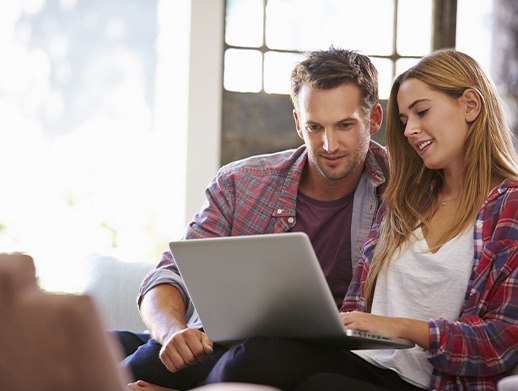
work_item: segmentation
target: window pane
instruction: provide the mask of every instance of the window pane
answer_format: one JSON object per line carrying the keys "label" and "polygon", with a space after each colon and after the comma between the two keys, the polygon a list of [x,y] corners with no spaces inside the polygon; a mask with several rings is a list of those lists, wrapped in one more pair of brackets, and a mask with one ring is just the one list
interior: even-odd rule
{"label": "window pane", "polygon": [[229,49],[225,52],[224,73],[224,88],[230,91],[245,92],[258,92],[261,90],[262,68],[262,54],[256,50]]}
{"label": "window pane", "polygon": [[421,59],[401,59],[396,62],[396,77],[407,70],[411,67],[417,64],[420,60]]}
{"label": "window pane", "polygon": [[[357,49],[368,54],[388,54],[392,53],[393,37],[393,1],[368,0],[343,2],[343,0],[321,0],[316,8],[314,0],[270,0],[267,5],[266,12],[266,45],[270,48],[285,50],[303,50],[326,49],[332,44],[338,47],[350,49]],[[369,15],[368,19],[364,15]]]}
{"label": "window pane", "polygon": [[304,56],[300,54],[289,53],[267,52],[265,54],[264,71],[264,86],[265,92],[269,93],[290,94],[290,85],[291,73],[297,62],[303,60]]}
{"label": "window pane", "polygon": [[226,11],[226,29],[225,40],[228,45],[237,46],[260,47],[263,43],[263,17],[264,11],[263,4],[263,0],[248,0],[244,1],[234,0],[227,0]]}
{"label": "window pane", "polygon": [[431,52],[432,48],[432,23],[433,19],[432,10],[432,0],[399,0],[398,7],[398,27],[397,52],[402,55],[425,55]]}
{"label": "window pane", "polygon": [[494,0],[458,0],[456,38],[456,48],[461,51],[475,58],[481,65],[486,73],[490,73],[492,45],[492,25]]}
{"label": "window pane", "polygon": [[371,58],[372,62],[378,71],[378,79],[379,99],[388,99],[389,94],[392,83],[392,62],[390,59],[378,58]]}
{"label": "window pane", "polygon": [[[172,24],[187,30],[190,25],[181,26],[176,16],[178,12],[173,2],[152,0],[123,2],[79,1],[2,1],[0,7],[0,210],[0,251],[23,250],[34,256],[40,282],[43,289],[78,292],[84,285],[83,261],[89,253],[95,252],[128,260],[151,260],[159,258],[165,243],[183,233],[183,226],[173,221],[183,219],[185,194],[175,184],[183,180],[181,170],[163,170],[168,165],[183,167],[182,155],[170,154],[174,143],[182,144],[186,130],[177,115],[183,110],[171,110],[171,105],[186,99],[168,83],[172,68],[177,79],[187,73],[179,56],[176,31],[169,28]],[[158,91],[165,85],[171,95],[166,98]],[[161,114],[162,108],[167,106],[167,113]]]}

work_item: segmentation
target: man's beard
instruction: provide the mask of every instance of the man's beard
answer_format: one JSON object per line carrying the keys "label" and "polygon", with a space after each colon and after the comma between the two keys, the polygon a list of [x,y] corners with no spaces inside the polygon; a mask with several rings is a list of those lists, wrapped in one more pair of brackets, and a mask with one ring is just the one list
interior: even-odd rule
{"label": "man's beard", "polygon": [[313,157],[317,169],[321,176],[329,180],[340,180],[348,176],[356,170],[360,165],[363,160],[359,155],[359,152],[357,152],[353,154],[346,154],[343,162],[339,166],[332,168],[322,162],[322,158],[319,154]]}

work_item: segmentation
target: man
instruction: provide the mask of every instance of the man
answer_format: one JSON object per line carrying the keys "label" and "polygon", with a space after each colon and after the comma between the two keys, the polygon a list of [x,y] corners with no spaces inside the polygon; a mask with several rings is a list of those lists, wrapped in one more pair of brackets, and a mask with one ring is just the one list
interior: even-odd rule
{"label": "man", "polygon": [[[382,109],[378,102],[377,71],[367,57],[353,52],[331,48],[326,51],[311,52],[293,71],[291,96],[294,106],[293,114],[298,135],[305,141],[299,149],[255,157],[232,163],[220,169],[206,191],[207,200],[201,210],[188,225],[185,239],[237,235],[246,235],[300,231],[308,233],[338,307],[342,303],[357,262],[361,255],[361,244],[368,234],[376,212],[380,196],[388,179],[388,165],[384,148],[369,140],[371,135],[378,130],[382,121]],[[141,287],[139,302],[142,317],[151,332],[151,340],[126,333],[118,333],[129,356],[125,361],[137,379],[143,379],[159,385],[184,389],[201,383],[227,348],[213,344],[202,329],[170,252],[166,252],[157,268],[147,276]],[[145,382],[140,384],[131,389],[150,388]]]}

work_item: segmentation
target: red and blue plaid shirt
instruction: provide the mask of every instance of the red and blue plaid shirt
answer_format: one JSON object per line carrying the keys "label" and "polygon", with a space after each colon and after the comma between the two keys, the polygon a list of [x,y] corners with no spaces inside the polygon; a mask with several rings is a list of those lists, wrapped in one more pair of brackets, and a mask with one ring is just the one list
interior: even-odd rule
{"label": "red and blue plaid shirt", "polygon": [[[192,239],[212,237],[281,233],[289,231],[296,224],[296,203],[301,175],[307,160],[307,151],[304,145],[297,149],[266,155],[257,156],[231,163],[221,168],[205,191],[206,201],[199,212],[188,225],[184,239]],[[388,178],[388,160],[385,148],[371,140],[365,161],[364,175],[367,183],[365,187],[357,191],[363,201],[352,207],[358,209],[355,225],[354,240],[352,234],[352,259],[357,262],[361,256],[361,245],[368,235],[380,202],[379,198],[386,186]],[[166,251],[156,269],[149,273],[141,285],[138,303],[140,303],[144,294],[154,287],[161,284],[169,284],[178,288],[186,305],[186,320],[192,327],[201,326],[197,317],[171,253]]]}
{"label": "red and blue plaid shirt", "polygon": [[[506,180],[498,188],[494,189],[484,203],[476,218],[474,230],[474,256],[473,267],[461,315],[457,321],[451,322],[444,319],[436,319],[429,322],[430,355],[428,359],[434,368],[429,390],[496,390],[496,382],[518,363],[518,181]],[[357,268],[342,307],[341,311],[366,311],[363,288],[376,245],[379,239],[380,227],[385,211],[384,203],[379,209],[376,221],[364,246],[362,258]]]}

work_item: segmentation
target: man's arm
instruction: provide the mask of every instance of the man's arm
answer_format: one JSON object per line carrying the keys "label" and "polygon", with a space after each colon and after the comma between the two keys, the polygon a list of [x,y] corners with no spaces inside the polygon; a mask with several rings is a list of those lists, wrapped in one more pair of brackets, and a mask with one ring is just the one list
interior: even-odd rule
{"label": "man's arm", "polygon": [[143,297],[140,308],[142,319],[151,333],[152,338],[161,344],[163,344],[170,334],[188,327],[184,319],[185,309],[184,302],[178,289],[171,285],[163,284],[153,288]]}
{"label": "man's arm", "polygon": [[[146,277],[142,284],[138,301],[142,318],[155,340],[161,344],[160,358],[166,367],[172,372],[176,372],[188,366],[205,360],[208,354],[212,353],[212,343],[204,333],[195,327],[188,328],[187,322],[193,313],[194,309],[174,260],[170,252],[165,252],[157,268]],[[230,235],[234,213],[233,200],[234,199],[232,182],[221,169],[206,190],[206,201],[201,210],[194,218],[188,226],[185,239],[192,239]]]}
{"label": "man's arm", "polygon": [[146,293],[141,303],[141,315],[153,338],[163,346],[160,352],[160,359],[171,372],[176,372],[192,364],[204,361],[209,353],[213,352],[212,343],[204,333],[197,329],[187,327],[184,319],[185,307],[180,290],[166,283],[155,287]]}

